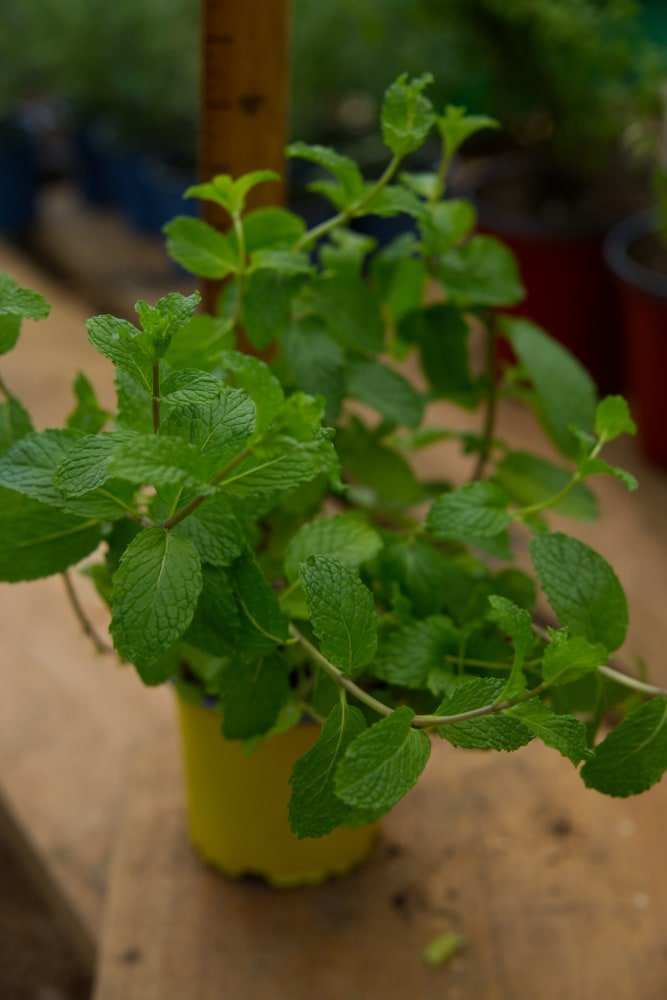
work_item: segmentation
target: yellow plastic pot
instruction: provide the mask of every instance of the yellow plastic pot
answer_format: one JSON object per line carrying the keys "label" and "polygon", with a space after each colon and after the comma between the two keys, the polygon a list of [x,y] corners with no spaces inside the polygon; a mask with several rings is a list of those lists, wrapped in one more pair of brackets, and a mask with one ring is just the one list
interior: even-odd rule
{"label": "yellow plastic pot", "polygon": [[288,825],[289,778],[294,762],[313,745],[320,728],[312,723],[302,723],[286,733],[268,739],[249,755],[244,754],[241,742],[224,739],[221,733],[220,716],[213,710],[178,697],[178,702],[184,750],[189,832],[192,843],[203,860],[228,876],[237,877],[249,874],[260,876],[275,887],[287,888],[316,884],[351,871],[371,854],[378,832],[377,824],[351,829],[338,829],[323,838],[298,840],[292,833]]}

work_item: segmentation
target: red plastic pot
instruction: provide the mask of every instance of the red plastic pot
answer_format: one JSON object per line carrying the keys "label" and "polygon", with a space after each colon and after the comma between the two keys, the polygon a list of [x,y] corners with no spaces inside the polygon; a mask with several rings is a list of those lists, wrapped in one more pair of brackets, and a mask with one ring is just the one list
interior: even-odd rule
{"label": "red plastic pot", "polygon": [[603,227],[583,221],[550,223],[494,205],[485,194],[498,181],[521,171],[514,161],[502,161],[485,167],[473,181],[471,196],[477,208],[480,230],[498,236],[508,245],[517,257],[527,295],[516,311],[530,318],[573,353],[590,372],[603,393],[620,391],[622,380],[620,333],[617,304],[614,286],[604,262],[602,247],[605,233]]}
{"label": "red plastic pot", "polygon": [[624,347],[627,369],[628,389],[638,427],[638,438],[647,456],[657,463],[667,466],[667,276],[660,274],[633,257],[632,250],[634,244],[655,231],[655,214],[644,212],[622,221],[611,230],[605,242],[605,257],[610,270],[615,277],[620,294]]}

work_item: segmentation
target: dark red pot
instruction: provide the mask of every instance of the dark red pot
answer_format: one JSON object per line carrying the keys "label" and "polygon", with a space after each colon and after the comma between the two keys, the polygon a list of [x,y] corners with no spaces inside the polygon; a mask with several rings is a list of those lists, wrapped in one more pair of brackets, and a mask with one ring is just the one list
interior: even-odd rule
{"label": "dark red pot", "polygon": [[624,347],[626,361],[628,390],[637,424],[639,441],[647,455],[657,463],[667,466],[667,277],[651,269],[632,257],[632,246],[639,240],[655,231],[655,214],[644,212],[626,219],[611,230],[605,242],[605,255],[607,263],[616,280],[620,294]]}
{"label": "dark red pot", "polygon": [[517,257],[527,297],[515,311],[534,321],[574,354],[591,373],[603,393],[620,391],[622,380],[620,334],[617,303],[614,286],[604,262],[602,249],[605,232],[602,227],[586,223],[549,223],[498,207],[486,200],[485,193],[497,180],[498,175],[517,168],[502,163],[480,172],[473,185],[472,197],[476,205],[481,230],[499,237],[509,246]]}

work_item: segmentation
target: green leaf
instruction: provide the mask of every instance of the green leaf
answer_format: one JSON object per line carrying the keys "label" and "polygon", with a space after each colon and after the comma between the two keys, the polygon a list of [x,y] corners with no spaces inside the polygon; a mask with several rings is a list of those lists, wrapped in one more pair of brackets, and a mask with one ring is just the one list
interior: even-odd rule
{"label": "green leaf", "polygon": [[19,336],[22,319],[26,318],[36,320],[40,320],[49,316],[50,306],[42,295],[34,291],[22,288],[7,274],[0,272],[0,355],[8,352],[13,348]]}
{"label": "green leaf", "polygon": [[525,292],[520,280],[517,262],[510,250],[494,236],[474,236],[461,247],[443,254],[436,261],[435,272],[448,296],[464,303],[479,306],[502,306],[507,307],[516,305],[524,298]]}
{"label": "green leaf", "polygon": [[280,181],[280,175],[271,170],[256,170],[248,173],[235,180],[230,175],[222,174],[216,176],[209,182],[190,187],[185,193],[186,198],[194,197],[213,202],[217,204],[234,216],[240,216],[244,210],[247,194],[256,186],[263,183]]}
{"label": "green leaf", "polygon": [[304,233],[306,228],[304,220],[299,216],[275,205],[250,211],[243,219],[243,227],[247,252],[251,254],[260,249],[283,246],[293,246]]}
{"label": "green leaf", "polygon": [[487,129],[497,129],[501,126],[498,121],[485,115],[468,115],[464,107],[449,105],[445,108],[444,114],[436,116],[436,125],[444,143],[446,159],[451,160],[466,140],[476,132]]}
{"label": "green leaf", "polygon": [[[228,498],[220,494],[209,498],[191,514],[173,528],[174,533],[185,535],[193,541],[203,562],[218,566],[229,566],[239,557],[247,542],[243,528]],[[181,496],[180,507],[185,506],[191,496]]]}
{"label": "green leaf", "polygon": [[510,515],[506,512],[507,497],[498,487],[488,482],[473,482],[458,488],[437,498],[428,514],[426,524],[429,531],[436,539],[458,541],[483,547],[483,543],[490,539],[499,542],[505,548],[507,528],[511,520]]}
{"label": "green leaf", "polygon": [[199,484],[203,487],[206,482],[206,466],[198,448],[175,436],[139,434],[128,431],[123,433],[122,438],[114,448],[108,466],[108,472],[137,484],[149,484],[159,487],[173,485],[185,486]]}
{"label": "green leaf", "polygon": [[419,502],[423,497],[423,490],[414,472],[404,457],[395,450],[381,443],[372,432],[356,421],[336,432],[336,448],[341,457],[346,475],[366,485],[373,491],[378,502],[384,507],[407,506]]}
{"label": "green leaf", "polygon": [[284,405],[284,394],[280,383],[268,366],[258,358],[230,350],[220,356],[219,363],[226,371],[227,379],[237,387],[246,391],[254,402],[256,413],[256,432],[258,437],[269,427]]}
{"label": "green leaf", "polygon": [[93,519],[84,519],[0,488],[0,580],[11,582],[31,580],[61,572],[78,562],[96,548],[101,540],[102,534],[99,524]]}
{"label": "green leaf", "polygon": [[514,659],[510,675],[503,691],[503,698],[512,699],[521,695],[526,689],[526,680],[523,670],[523,666],[534,641],[531,616],[528,611],[506,598],[498,595],[493,595],[488,598],[492,608],[489,618],[496,623],[512,639],[514,647]]}
{"label": "green leaf", "polygon": [[53,474],[52,480],[57,490],[65,497],[70,498],[82,496],[100,487],[110,478],[109,465],[114,449],[122,438],[122,434],[93,434],[75,438],[73,443],[66,450],[64,457],[59,463]]}
{"label": "green leaf", "polygon": [[595,432],[598,437],[603,439],[607,442],[615,439],[624,433],[635,435],[637,428],[631,417],[629,408],[625,399],[620,396],[607,396],[598,403],[595,414]]}
{"label": "green leaf", "polygon": [[412,728],[411,724],[414,713],[410,708],[401,707],[363,732],[351,742],[336,771],[334,782],[335,794],[348,804],[367,812],[382,814],[388,810],[414,786],[426,766],[430,753],[430,741],[423,731]]}
{"label": "green leaf", "polygon": [[304,252],[298,252],[287,248],[277,247],[259,249],[252,256],[252,272],[262,269],[269,269],[285,276],[298,275],[308,275],[313,273],[313,266],[308,255]]}
{"label": "green leaf", "polygon": [[581,474],[586,476],[596,474],[603,474],[610,475],[622,482],[627,489],[631,492],[636,490],[639,484],[634,475],[622,468],[613,466],[599,458],[585,457],[579,461],[578,468]]}
{"label": "green leaf", "polygon": [[245,391],[228,387],[216,379],[218,395],[214,402],[199,405],[183,406],[171,412],[163,425],[162,437],[166,440],[180,438],[189,450],[183,459],[197,476],[206,480],[220,472],[252,439],[255,429],[255,407],[253,401]]}
{"label": "green leaf", "polygon": [[601,644],[592,644],[581,635],[570,637],[567,629],[550,633],[550,642],[544,649],[543,672],[544,681],[551,686],[558,686],[571,683],[594,671],[607,660],[607,650]]}
{"label": "green leaf", "polygon": [[0,456],[6,452],[14,443],[32,432],[33,428],[30,416],[20,402],[14,397],[10,396],[0,404]]}
{"label": "green leaf", "polygon": [[299,279],[275,270],[261,269],[250,274],[244,286],[242,319],[245,332],[251,343],[258,349],[263,349],[284,332],[291,318],[292,301],[299,287]]}
{"label": "green leaf", "polygon": [[116,423],[119,429],[136,431],[142,433],[152,433],[151,398],[151,392],[117,367],[115,380],[117,399],[117,408]]}
{"label": "green leaf", "polygon": [[[513,751],[530,742],[534,734],[519,720],[498,711],[491,714],[443,725],[438,728],[438,734],[454,746],[470,749],[491,749],[507,751]],[[434,714],[441,716],[451,716],[473,711],[496,703],[503,693],[504,681],[494,678],[475,678],[465,682],[455,689],[454,693],[440,704]]]}
{"label": "green leaf", "polygon": [[667,768],[667,700],[660,698],[645,703],[637,708],[596,747],[593,758],[584,765],[581,774],[586,785],[608,795],[623,797],[642,793],[659,781]]}
{"label": "green leaf", "polygon": [[352,808],[335,795],[334,788],[334,776],[339,763],[352,741],[366,729],[365,717],[359,710],[343,703],[336,704],[327,717],[319,736],[311,749],[295,763],[290,779],[292,793],[289,805],[290,826],[297,837],[321,837],[347,821]]}
{"label": "green leaf", "polygon": [[132,490],[118,484],[106,484],[104,491],[97,490],[91,484],[99,485],[109,477],[106,470],[100,471],[99,462],[100,452],[107,447],[112,435],[102,435],[91,439],[101,442],[95,445],[95,468],[88,473],[89,459],[85,459],[83,466],[78,471],[78,479],[85,475],[87,490],[77,490],[75,496],[65,498],[55,478],[60,465],[67,457],[91,438],[69,430],[48,430],[43,432],[27,434],[11,447],[0,460],[0,485],[51,506],[69,511],[82,516],[102,519],[115,518],[121,515],[132,494]]}
{"label": "green leaf", "polygon": [[559,449],[568,456],[577,456],[579,445],[570,429],[570,425],[585,432],[590,431],[594,424],[596,404],[596,390],[590,375],[564,348],[549,338],[540,328],[526,320],[515,317],[503,316],[500,320],[501,328],[509,338],[516,353],[529,376],[534,388],[534,407],[545,429]]}
{"label": "green leaf", "polygon": [[221,380],[208,372],[185,368],[172,372],[161,384],[161,398],[171,407],[178,407],[204,405],[216,401],[227,388]]}
{"label": "green leaf", "polygon": [[576,766],[589,756],[587,741],[586,726],[572,716],[563,714],[559,715],[538,699],[535,699],[506,710],[506,715],[519,720],[533,735],[568,759]]}
{"label": "green leaf", "polygon": [[88,320],[86,325],[90,342],[100,353],[150,393],[152,388],[152,361],[150,340],[145,333],[141,333],[128,321],[108,315],[99,315]]}
{"label": "green leaf", "polygon": [[222,234],[204,221],[187,216],[179,216],[165,225],[163,230],[167,237],[167,251],[172,259],[192,274],[214,280],[219,280],[238,271],[240,266],[237,240],[232,233]]}
{"label": "green leaf", "polygon": [[366,257],[377,245],[377,241],[372,237],[360,234],[346,228],[338,228],[331,232],[327,241],[322,243],[319,248],[319,255],[321,263],[324,269],[355,276],[359,275]]}
{"label": "green leaf", "polygon": [[174,369],[193,367],[210,372],[218,368],[221,354],[233,347],[233,332],[232,323],[228,318],[198,314],[176,332],[164,355],[164,359]]}
{"label": "green leaf", "polygon": [[148,336],[152,355],[156,357],[163,357],[174,336],[191,321],[201,300],[199,291],[187,296],[173,291],[159,299],[154,306],[140,299],[134,306],[139,317],[144,333]]}
{"label": "green leaf", "polygon": [[226,666],[220,679],[219,692],[223,716],[223,735],[229,739],[246,739],[267,733],[275,723],[281,709],[290,696],[289,669],[282,657],[275,655],[254,662],[246,662],[237,658]]}
{"label": "green leaf", "polygon": [[381,112],[382,133],[384,142],[395,156],[402,157],[422,146],[435,121],[435,116],[431,102],[423,94],[424,89],[434,81],[430,73],[409,80],[406,74],[402,74],[386,91]]}
{"label": "green leaf", "polygon": [[[377,215],[381,217],[390,218],[400,215],[408,215],[416,219],[423,219],[427,214],[427,210],[422,200],[407,188],[399,185],[389,185],[376,192],[364,205],[358,215]],[[365,188],[369,195],[375,185],[368,183]]]}
{"label": "green leaf", "polygon": [[237,598],[246,621],[245,636],[253,640],[253,648],[259,651],[271,649],[285,641],[288,635],[288,620],[279,603],[276,594],[264,577],[253,555],[247,550],[234,565],[232,572]]}
{"label": "green leaf", "polygon": [[[571,472],[535,455],[522,452],[508,451],[494,472],[494,480],[514,502],[520,506],[527,506],[542,502],[555,495],[569,483],[572,477]],[[584,521],[595,521],[598,515],[598,506],[596,498],[583,483],[578,483],[564,499],[552,508],[556,512]]]}
{"label": "green leaf", "polygon": [[424,539],[399,540],[385,546],[381,554],[380,567],[381,578],[397,583],[404,595],[409,599],[416,614],[421,617],[433,614],[441,609],[448,579],[446,558]]}
{"label": "green leaf", "polygon": [[202,586],[202,576],[200,558],[194,545],[188,538],[170,533],[159,526],[141,532],[126,548],[113,580],[111,632],[115,646],[121,656],[136,665],[145,684],[160,683],[166,679],[162,671],[154,669],[162,657],[186,631],[192,620]]}
{"label": "green leaf", "polygon": [[333,337],[344,347],[359,352],[367,351],[377,354],[383,350],[385,328],[378,298],[360,277],[351,275],[335,275],[313,281],[309,288],[310,299],[317,314],[322,317]]}
{"label": "green leaf", "polygon": [[424,959],[428,965],[434,968],[441,968],[447,964],[461,949],[465,943],[465,939],[459,934],[455,932],[446,932],[431,940],[425,948],[423,954]]}
{"label": "green leaf", "polygon": [[310,441],[301,442],[285,435],[275,435],[265,443],[254,447],[251,454],[233,467],[219,482],[219,487],[229,495],[242,500],[252,498],[259,513],[258,498],[263,498],[261,513],[267,512],[271,506],[303,484],[311,481],[321,474],[326,474],[330,479],[337,473],[336,456],[332,446],[330,436],[323,432]]}
{"label": "green leaf", "polygon": [[292,538],[288,546],[285,557],[285,570],[288,580],[293,581],[298,579],[300,566],[312,555],[326,555],[335,557],[338,562],[355,569],[374,558],[382,547],[381,536],[363,520],[354,514],[344,514],[339,516],[320,517],[303,525]]}
{"label": "green leaf", "polygon": [[424,401],[421,395],[401,374],[375,360],[358,359],[352,361],[348,369],[347,389],[350,396],[375,409],[388,421],[393,424],[415,427],[421,422],[424,408]]}
{"label": "green leaf", "polygon": [[0,461],[0,486],[12,490],[39,501],[62,507],[63,499],[55,488],[53,478],[56,468],[66,455],[69,449],[80,439],[76,432],[67,430],[48,430],[24,435],[7,451]]}
{"label": "green leaf", "polygon": [[623,644],[628,624],[627,600],[621,585],[613,569],[603,557],[581,541],[558,532],[533,537],[530,544],[530,555],[540,582],[553,609],[562,623],[575,635],[583,636],[592,643],[599,643],[611,652]]}
{"label": "green leaf", "polygon": [[77,404],[75,408],[68,416],[66,422],[68,428],[80,430],[86,433],[95,434],[99,432],[111,416],[109,412],[100,407],[95,391],[91,383],[83,373],[79,372],[74,381],[73,389]]}
{"label": "green leaf", "polygon": [[422,235],[422,252],[427,256],[446,253],[450,251],[473,231],[476,223],[476,211],[470,202],[460,199],[448,199],[429,206],[428,211],[420,221],[420,228]]}
{"label": "green leaf", "polygon": [[335,176],[339,183],[339,187],[344,204],[348,204],[359,197],[364,187],[363,177],[355,161],[327,147],[319,145],[312,145],[299,141],[289,145],[287,149],[287,155],[291,158],[303,159],[313,163],[327,170]]}
{"label": "green leaf", "polygon": [[375,255],[371,262],[371,273],[387,310],[395,323],[399,323],[405,315],[421,306],[427,281],[427,271],[423,261],[411,256],[404,256],[394,261],[389,253],[381,253]]}
{"label": "green leaf", "polygon": [[377,658],[372,670],[373,675],[391,684],[412,689],[421,689],[427,686],[429,675],[433,669],[442,670],[445,666],[445,653],[453,653],[457,647],[457,633],[451,621],[443,616],[433,616],[422,620],[411,622],[390,633],[381,644]]}
{"label": "green leaf", "polygon": [[202,564],[203,586],[192,621],[183,638],[185,642],[214,656],[232,656],[237,660],[239,655],[240,614],[231,579],[226,571],[210,565]]}
{"label": "green leaf", "polygon": [[468,344],[470,331],[459,309],[449,304],[438,304],[421,309],[415,309],[404,316],[399,325],[399,335],[408,342],[419,344],[422,356],[422,369],[437,396],[450,399],[465,407],[475,407],[480,392],[471,375]]}
{"label": "green leaf", "polygon": [[285,332],[283,346],[286,358],[293,373],[299,389],[310,394],[323,396],[327,402],[327,420],[334,420],[338,415],[344,394],[345,357],[342,349],[326,331],[321,320],[314,317],[307,317],[299,321],[292,323]]}
{"label": "green leaf", "polygon": [[356,676],[374,657],[377,646],[377,624],[373,596],[354,570],[329,556],[312,555],[302,564],[300,573],[314,632],[319,640],[323,654],[347,675]]}

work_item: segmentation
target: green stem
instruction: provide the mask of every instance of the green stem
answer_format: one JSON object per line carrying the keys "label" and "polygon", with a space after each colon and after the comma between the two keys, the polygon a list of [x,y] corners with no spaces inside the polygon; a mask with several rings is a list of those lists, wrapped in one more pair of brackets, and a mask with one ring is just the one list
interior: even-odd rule
{"label": "green stem", "polygon": [[[291,635],[304,649],[313,660],[341,687],[360,701],[381,715],[390,716],[394,710],[366,692],[334,665],[304,636],[293,625],[289,625],[289,630]],[[414,715],[411,725],[415,728],[430,729],[495,714],[538,696],[545,689],[542,684],[516,698],[493,704],[489,704],[466,712],[446,716],[426,715]]]}
{"label": "green stem", "polygon": [[402,161],[402,156],[394,155],[381,177],[345,209],[304,233],[295,246],[295,250],[300,251],[340,226],[344,225],[376,197],[392,180]]}
{"label": "green stem", "polygon": [[101,638],[87,616],[80,602],[74,587],[69,573],[65,571],[62,575],[67,595],[75,615],[80,624],[85,635],[90,638],[96,651],[102,654],[110,654],[114,652],[113,647]]}
{"label": "green stem", "polygon": [[485,337],[485,375],[487,386],[487,393],[484,423],[482,433],[482,441],[472,478],[474,482],[483,478],[493,445],[497,406],[497,387],[495,367],[496,351],[496,335],[494,319],[492,315],[487,318]]}
{"label": "green stem", "polygon": [[567,497],[574,488],[584,477],[578,472],[573,475],[571,480],[559,491],[550,497],[544,500],[524,507],[518,508],[510,512],[513,519],[518,520],[522,520],[531,515],[555,506]]}
{"label": "green stem", "polygon": [[386,716],[392,715],[393,710],[365,691],[357,685],[338,668],[334,665],[304,636],[298,630],[294,625],[290,624],[289,629],[290,634],[304,649],[313,661],[319,665],[334,681],[360,701],[380,714]]}
{"label": "green stem", "polygon": [[234,231],[236,235],[238,246],[240,269],[236,277],[237,297],[234,311],[233,324],[235,330],[240,328],[243,309],[243,302],[245,287],[245,283],[247,264],[247,252],[244,231],[241,216],[235,213],[232,217]]}
{"label": "green stem", "polygon": [[[209,498],[209,494],[200,494],[173,515],[161,522],[161,527],[169,530],[177,525],[204,503]],[[211,481],[210,486],[218,485],[224,478],[233,469],[250,454],[249,449],[244,449],[229,462]]]}
{"label": "green stem", "polygon": [[443,147],[443,153],[437,171],[437,180],[436,185],[429,199],[430,204],[434,205],[442,199],[445,192],[447,174],[451,165],[451,157],[446,154]]}
{"label": "green stem", "polygon": [[13,399],[15,398],[13,394],[4,381],[0,375],[0,390],[7,399]]}
{"label": "green stem", "polygon": [[656,686],[642,681],[606,665],[602,665],[597,668],[597,672],[611,680],[630,689],[655,697],[667,697],[667,689]]}
{"label": "green stem", "polygon": [[152,425],[154,434],[158,434],[160,430],[160,376],[159,363],[156,359],[153,364],[152,369]]}
{"label": "green stem", "polygon": [[[632,690],[635,690],[652,697],[667,697],[667,689],[653,685],[633,677],[607,665],[601,665],[596,668],[597,673],[615,682]],[[549,640],[549,634],[547,630],[537,623],[533,622],[533,631],[542,638]]]}

